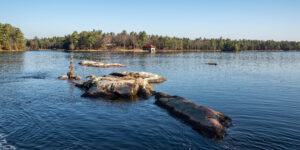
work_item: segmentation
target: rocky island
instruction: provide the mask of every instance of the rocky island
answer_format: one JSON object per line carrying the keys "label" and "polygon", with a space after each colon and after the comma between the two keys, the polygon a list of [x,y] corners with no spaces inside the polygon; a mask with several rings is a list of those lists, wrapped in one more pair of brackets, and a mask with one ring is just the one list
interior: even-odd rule
{"label": "rocky island", "polygon": [[121,72],[110,73],[112,74],[101,77],[96,77],[92,75],[88,77],[88,80],[83,82],[76,83],[75,82],[76,86],[83,88],[86,92],[81,96],[88,97],[102,97],[111,99],[124,98],[130,98],[136,96],[144,98],[148,98],[152,96],[154,94],[154,90],[153,89],[149,83],[160,83],[165,81],[166,79],[164,77],[154,74],[146,72],[137,72],[123,71],[119,71]]}

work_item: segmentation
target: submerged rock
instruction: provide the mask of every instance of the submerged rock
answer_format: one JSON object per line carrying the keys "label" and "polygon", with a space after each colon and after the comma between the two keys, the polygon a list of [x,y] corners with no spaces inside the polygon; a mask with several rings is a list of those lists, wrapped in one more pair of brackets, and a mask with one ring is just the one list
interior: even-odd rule
{"label": "submerged rock", "polygon": [[103,97],[111,99],[124,98],[129,98],[135,96],[143,97],[144,98],[149,98],[151,95],[152,97],[153,89],[146,80],[144,80],[141,78],[133,79],[135,80],[129,79],[120,78],[106,77],[96,77],[98,78],[91,79],[84,82],[78,83],[76,83],[76,86],[86,89],[86,92],[81,96],[88,97]]}
{"label": "submerged rock", "polygon": [[109,67],[127,67],[126,65],[115,63],[106,63],[91,61],[82,61],[78,64],[85,66],[100,67],[104,68]]}
{"label": "submerged rock", "polygon": [[215,66],[219,64],[213,62],[209,62],[205,64],[210,65],[215,65]]}
{"label": "submerged rock", "polygon": [[109,76],[120,77],[124,77],[122,78],[127,77],[138,78],[142,78],[147,81],[149,82],[147,83],[160,83],[165,81],[167,80],[163,77],[156,74],[151,73],[147,72],[141,72],[125,71],[120,71],[118,72],[114,72],[109,75]]}
{"label": "submerged rock", "polygon": [[225,115],[219,112],[217,112],[205,106],[201,106],[196,104],[189,100],[179,96],[172,96],[162,93],[156,93],[156,101],[155,103],[160,106],[167,109],[170,113],[175,115],[183,120],[189,124],[196,130],[203,134],[215,139],[221,139],[226,133],[226,128],[229,127],[230,123],[231,123],[231,119]]}

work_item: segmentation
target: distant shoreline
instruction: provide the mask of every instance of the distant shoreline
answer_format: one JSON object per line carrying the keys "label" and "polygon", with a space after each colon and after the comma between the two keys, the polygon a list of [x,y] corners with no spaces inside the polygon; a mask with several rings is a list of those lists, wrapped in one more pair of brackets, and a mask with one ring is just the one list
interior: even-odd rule
{"label": "distant shoreline", "polygon": [[25,52],[27,50],[0,50],[0,52]]}
{"label": "distant shoreline", "polygon": [[[27,49],[29,50],[0,50],[0,52],[17,52],[34,51],[58,51],[75,52],[130,52],[145,53],[149,53],[148,51],[140,49],[97,49],[99,50],[94,49],[78,50],[74,50],[56,49],[43,49],[31,50]],[[230,51],[212,50],[195,50],[192,49],[188,50],[156,50],[157,53],[174,53],[191,52],[236,52],[234,51]],[[300,50],[245,50],[241,51],[237,51],[240,52],[287,52],[300,51]]]}
{"label": "distant shoreline", "polygon": [[[86,52],[101,51],[108,52],[112,51],[119,52],[134,52],[149,53],[147,50],[137,49],[113,49],[109,50],[105,49],[96,50],[90,49],[92,50],[67,50],[65,51],[76,52]],[[169,52],[222,52],[219,50],[156,50],[156,52],[160,53]]]}

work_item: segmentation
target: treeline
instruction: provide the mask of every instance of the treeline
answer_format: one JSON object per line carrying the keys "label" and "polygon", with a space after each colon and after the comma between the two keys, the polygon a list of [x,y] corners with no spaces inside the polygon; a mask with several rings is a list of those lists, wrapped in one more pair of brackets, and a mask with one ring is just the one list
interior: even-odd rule
{"label": "treeline", "polygon": [[1,24],[0,22],[0,50],[25,50],[25,41],[24,36],[20,29],[12,26],[9,24]]}
{"label": "treeline", "polygon": [[266,41],[258,40],[233,40],[220,38],[214,39],[196,38],[198,39],[181,38],[164,36],[152,35],[147,35],[145,31],[139,32],[140,33],[132,32],[129,33],[125,31],[116,34],[111,32],[112,33],[104,33],[100,30],[95,30],[91,31],[84,31],[79,33],[76,31],[64,37],[42,38],[40,39],[36,37],[33,39],[27,40],[26,45],[29,49],[59,49],[76,50],[103,49],[114,49],[118,48],[129,49],[140,49],[146,44],[151,44],[155,45],[157,49],[164,50],[216,50],[231,51],[254,50],[300,50],[300,42],[290,41],[276,41],[270,40]]}

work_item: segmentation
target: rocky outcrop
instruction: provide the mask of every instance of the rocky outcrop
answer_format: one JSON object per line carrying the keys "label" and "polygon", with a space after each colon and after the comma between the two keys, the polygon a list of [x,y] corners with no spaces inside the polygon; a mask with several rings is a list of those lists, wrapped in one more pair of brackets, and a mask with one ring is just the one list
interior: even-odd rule
{"label": "rocky outcrop", "polygon": [[151,97],[153,93],[153,89],[146,80],[141,79],[143,78],[131,79],[122,78],[104,77],[96,77],[98,78],[91,79],[84,82],[78,83],[76,83],[76,86],[80,87],[85,89],[87,91],[81,96],[88,97],[102,97],[111,99],[124,98],[128,98],[136,96],[147,98]]}
{"label": "rocky outcrop", "polygon": [[79,64],[83,66],[86,66],[99,67],[105,68],[110,67],[127,67],[126,65],[114,63],[106,63],[91,61],[81,61]]}
{"label": "rocky outcrop", "polygon": [[215,139],[222,139],[226,132],[226,128],[229,127],[230,123],[231,123],[231,119],[225,115],[219,112],[217,112],[205,106],[201,106],[196,104],[189,100],[179,96],[172,96],[162,93],[156,93],[156,101],[155,103],[160,106],[167,109],[170,113],[180,118],[190,125],[196,130],[203,134]]}
{"label": "rocky outcrop", "polygon": [[141,72],[125,71],[120,71],[118,72],[114,72],[109,75],[109,76],[118,77],[123,77],[121,78],[128,77],[137,78],[141,78],[145,80],[149,83],[160,83],[165,81],[167,80],[163,77],[156,74],[151,73],[147,72]]}

